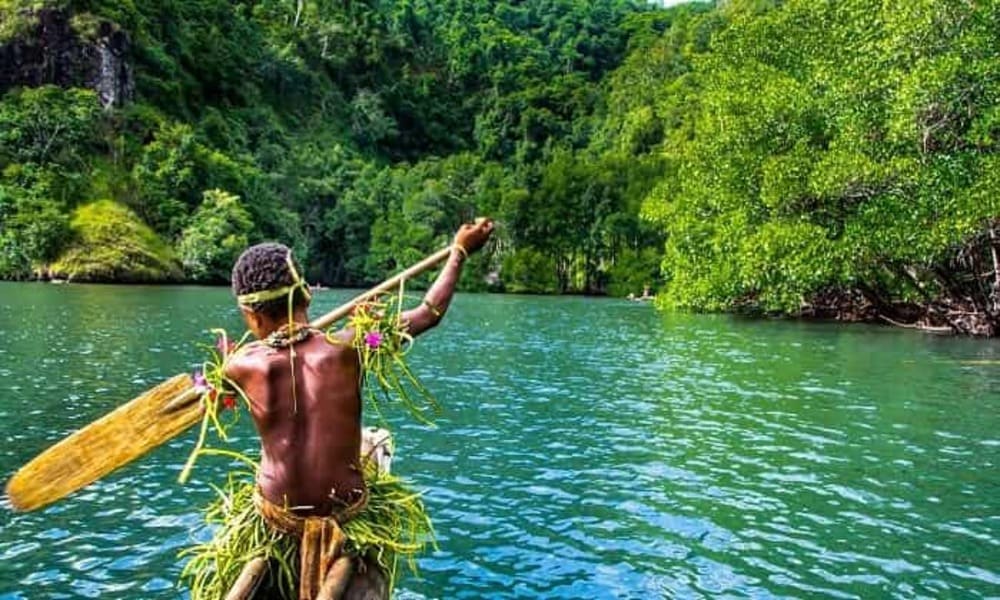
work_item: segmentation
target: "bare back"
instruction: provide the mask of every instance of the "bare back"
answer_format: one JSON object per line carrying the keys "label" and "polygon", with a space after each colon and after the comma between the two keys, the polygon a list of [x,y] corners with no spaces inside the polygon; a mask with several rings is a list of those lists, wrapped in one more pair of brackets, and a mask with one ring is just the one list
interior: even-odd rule
{"label": "bare back", "polygon": [[294,395],[290,349],[254,345],[233,358],[226,372],[247,394],[252,404],[251,412],[262,441],[262,460],[258,479],[263,495],[272,502],[292,508],[304,515],[330,514],[333,509],[357,501],[365,489],[359,462],[361,429],[360,368],[356,350],[348,344],[331,343],[321,334],[317,333],[294,345]]}

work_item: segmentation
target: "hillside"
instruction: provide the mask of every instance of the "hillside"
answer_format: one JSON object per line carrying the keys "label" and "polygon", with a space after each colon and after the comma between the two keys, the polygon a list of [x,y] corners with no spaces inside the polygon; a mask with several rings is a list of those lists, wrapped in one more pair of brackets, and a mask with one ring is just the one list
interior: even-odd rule
{"label": "hillside", "polygon": [[[481,288],[484,272],[500,272],[500,285],[523,291],[605,291],[617,256],[643,245],[658,246],[662,238],[637,218],[643,190],[619,191],[609,179],[597,197],[553,201],[534,190],[565,173],[561,161],[588,147],[604,97],[603,80],[625,57],[631,28],[647,19],[654,28],[666,27],[645,3],[620,0],[535,2],[274,2],[234,3],[215,0],[152,2],[1,2],[0,60],[0,207],[4,228],[0,243],[6,249],[0,272],[16,279],[44,269],[72,244],[68,216],[78,205],[106,197],[129,208],[181,254],[188,279],[220,283],[238,248],[206,238],[213,212],[202,209],[208,189],[237,197],[232,208],[248,215],[232,234],[248,243],[273,238],[293,245],[309,267],[308,278],[329,285],[363,285],[443,244],[462,220],[482,213],[497,216],[503,227],[497,245],[465,285]],[[655,257],[647,263],[648,280],[655,276]],[[536,212],[556,209],[543,224]],[[528,234],[524,222],[537,223],[538,231]],[[573,236],[560,232],[572,218]]]}
{"label": "hillside", "polygon": [[129,208],[179,256],[188,280],[219,282],[242,244],[273,238],[292,244],[308,266],[309,279],[329,285],[364,285],[444,244],[460,220],[487,213],[500,221],[496,243],[463,282],[467,289],[627,295],[652,283],[664,308],[869,320],[981,335],[1000,334],[1000,57],[1000,3],[731,0],[666,8],[626,0],[514,2],[401,0],[230,3],[217,0],[31,2],[2,0],[0,6],[0,275],[13,279],[41,272],[75,243],[69,216],[77,206],[105,198]]}

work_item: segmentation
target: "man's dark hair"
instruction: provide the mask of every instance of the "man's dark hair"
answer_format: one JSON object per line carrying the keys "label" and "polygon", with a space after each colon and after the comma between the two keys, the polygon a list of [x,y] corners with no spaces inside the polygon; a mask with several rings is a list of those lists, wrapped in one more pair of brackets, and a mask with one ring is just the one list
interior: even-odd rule
{"label": "man's dark hair", "polygon": [[[291,250],[281,243],[263,243],[251,247],[244,251],[237,260],[233,268],[231,277],[233,293],[237,296],[262,291],[278,289],[296,283],[287,263]],[[277,318],[288,313],[288,299],[286,295],[275,299],[244,305],[252,310],[272,318]],[[307,304],[307,297],[301,288],[295,288],[293,303],[296,308]],[[301,267],[295,262],[295,270],[301,274]]]}

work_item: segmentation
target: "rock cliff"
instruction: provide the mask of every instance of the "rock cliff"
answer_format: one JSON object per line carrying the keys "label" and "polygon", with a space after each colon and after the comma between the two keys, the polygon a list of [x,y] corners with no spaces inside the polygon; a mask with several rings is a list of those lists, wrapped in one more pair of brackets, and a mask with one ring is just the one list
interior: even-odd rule
{"label": "rock cliff", "polygon": [[132,98],[134,91],[134,79],[128,59],[131,47],[128,35],[109,22],[91,19],[84,15],[74,19],[68,11],[57,9],[41,9],[36,11],[22,12],[16,17],[28,24],[21,33],[0,44],[0,95],[12,87],[35,87],[48,84],[64,87],[83,87],[95,90],[105,108],[120,106]]}

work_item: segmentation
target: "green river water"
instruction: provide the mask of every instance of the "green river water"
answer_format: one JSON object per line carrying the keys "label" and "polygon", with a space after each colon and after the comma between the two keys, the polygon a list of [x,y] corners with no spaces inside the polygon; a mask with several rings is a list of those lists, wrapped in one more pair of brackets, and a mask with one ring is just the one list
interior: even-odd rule
{"label": "green river water", "polygon": [[[876,327],[658,314],[649,305],[597,299],[460,295],[444,324],[419,340],[411,355],[414,367],[446,408],[434,430],[390,414],[398,448],[394,471],[411,478],[424,493],[437,528],[439,549],[420,559],[421,578],[406,576],[400,583],[399,598],[696,598],[700,597],[971,598],[1000,596],[1000,344]],[[190,369],[199,358],[196,341],[210,342],[208,327],[240,328],[229,292],[222,288],[0,284],[0,475],[5,479],[38,451],[166,377]],[[229,467],[223,459],[205,458],[184,488],[174,481],[193,442],[193,430],[114,475],[39,513],[17,514],[0,505],[0,599],[71,598],[185,598],[176,585],[181,547],[207,536],[198,514]],[[256,442],[245,418],[232,447],[250,451]],[[349,292],[320,292],[314,314],[334,306]]]}

